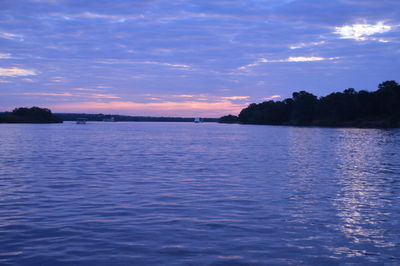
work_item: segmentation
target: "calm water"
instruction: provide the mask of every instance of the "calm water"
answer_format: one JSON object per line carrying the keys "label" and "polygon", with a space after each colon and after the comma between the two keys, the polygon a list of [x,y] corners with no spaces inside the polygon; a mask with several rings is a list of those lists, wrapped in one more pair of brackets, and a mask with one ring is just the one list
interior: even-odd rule
{"label": "calm water", "polygon": [[221,264],[270,265],[383,264],[400,265],[400,130],[308,128],[181,123],[93,123],[83,125],[67,123],[59,125],[16,125],[0,124],[0,265],[7,265],[149,265],[217,265]]}

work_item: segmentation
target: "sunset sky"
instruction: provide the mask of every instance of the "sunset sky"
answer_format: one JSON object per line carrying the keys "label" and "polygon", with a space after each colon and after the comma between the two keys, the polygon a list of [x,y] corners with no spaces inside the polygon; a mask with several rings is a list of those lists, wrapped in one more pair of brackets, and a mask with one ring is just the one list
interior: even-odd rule
{"label": "sunset sky", "polygon": [[0,0],[0,112],[22,106],[37,106],[50,108],[54,112],[76,112],[163,116],[198,116],[217,117],[231,113],[236,114],[251,102],[261,102],[269,99],[280,100],[291,96],[292,91],[306,90],[320,96],[349,88],[375,90],[380,82],[387,80],[400,80],[400,0],[159,0],[99,0],[95,1],[41,0]]}

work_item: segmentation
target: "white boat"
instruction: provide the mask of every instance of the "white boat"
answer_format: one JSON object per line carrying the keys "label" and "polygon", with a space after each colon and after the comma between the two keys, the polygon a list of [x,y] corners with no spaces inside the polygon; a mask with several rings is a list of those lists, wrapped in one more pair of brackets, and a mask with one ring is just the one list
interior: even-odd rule
{"label": "white boat", "polygon": [[85,118],[77,118],[76,123],[79,124],[86,124],[87,119]]}
{"label": "white boat", "polygon": [[194,117],[194,121],[195,123],[199,123],[203,122],[201,118],[200,117],[196,117],[195,119]]}
{"label": "white boat", "polygon": [[105,118],[104,117],[103,122],[115,122],[115,118],[113,117],[109,117],[111,118]]}

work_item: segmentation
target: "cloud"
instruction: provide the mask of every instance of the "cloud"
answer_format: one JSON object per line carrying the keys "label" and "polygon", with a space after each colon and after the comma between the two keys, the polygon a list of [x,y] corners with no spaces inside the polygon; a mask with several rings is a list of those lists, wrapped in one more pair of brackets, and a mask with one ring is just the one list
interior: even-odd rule
{"label": "cloud", "polygon": [[11,59],[11,57],[12,59],[11,54],[7,53],[8,54],[0,53],[0,59]]}
{"label": "cloud", "polygon": [[47,92],[26,92],[22,93],[15,93],[15,95],[35,96],[46,96],[65,97],[79,97],[84,98],[103,99],[120,99],[121,97],[115,95],[109,94],[102,94],[82,93],[62,92],[59,93]]}
{"label": "cloud", "polygon": [[26,69],[22,68],[13,67],[11,68],[0,68],[0,76],[7,77],[11,77],[26,76],[37,75],[37,72],[34,70],[30,69]]}
{"label": "cloud", "polygon": [[98,89],[108,89],[113,88],[109,86],[99,85],[95,87]]}
{"label": "cloud", "polygon": [[229,96],[227,97],[222,97],[222,99],[231,100],[244,100],[250,98],[250,96]]}
{"label": "cloud", "polygon": [[[90,88],[72,88],[72,90],[81,91],[100,91],[102,90]],[[97,88],[99,87],[98,85]]]}
{"label": "cloud", "polygon": [[147,61],[149,60],[141,61],[136,61],[120,59],[121,60],[115,59],[111,59],[113,60],[103,60],[98,62],[98,63],[103,64],[114,65],[114,64],[118,65],[122,65],[131,64],[131,65],[144,64],[155,65],[172,67],[177,68],[181,68],[186,69],[191,67],[190,65],[174,63],[163,62],[153,61]]}
{"label": "cloud", "polygon": [[55,96],[60,97],[58,96],[67,97],[72,97],[77,95],[75,95],[67,92],[63,93],[58,93],[40,92],[31,92],[33,93],[28,92],[26,93],[16,93],[16,95],[20,95],[35,96]]}
{"label": "cloud", "polygon": [[24,40],[22,35],[10,33],[8,32],[0,32],[0,38],[8,39],[9,40],[13,40],[22,41]]}
{"label": "cloud", "polygon": [[35,80],[28,78],[23,78],[22,81],[29,82],[35,82]]}
{"label": "cloud", "polygon": [[101,13],[89,12],[82,12],[84,13],[72,14],[54,13],[50,15],[54,17],[59,17],[66,20],[79,19],[103,19],[110,20],[114,22],[117,22],[122,23],[128,20],[135,19],[143,19],[145,15],[127,15],[113,14],[113,15]]}
{"label": "cloud", "polygon": [[284,60],[280,60],[276,62],[310,62],[315,61],[332,60],[337,58],[333,58],[315,57],[305,57],[299,56],[301,57],[290,57]]}
{"label": "cloud", "polygon": [[66,81],[65,77],[59,76],[55,76],[57,77],[52,77],[51,80],[51,82],[58,83],[62,82],[66,82]]}
{"label": "cloud", "polygon": [[318,42],[302,43],[294,44],[296,45],[291,45],[289,48],[292,50],[308,47],[313,46],[317,46],[322,45],[326,43],[325,41],[320,41]]}
{"label": "cloud", "polygon": [[160,98],[151,97],[146,99],[156,101],[161,101],[164,99]]}
{"label": "cloud", "polygon": [[267,100],[267,101],[279,98],[281,98],[281,95],[272,95],[272,96],[264,98],[263,99],[263,100]]}
{"label": "cloud", "polygon": [[107,94],[90,94],[91,99],[92,98],[103,99],[120,99],[121,97],[115,95]]}
{"label": "cloud", "polygon": [[196,98],[196,100],[207,101],[213,101],[215,102],[229,100],[244,100],[250,98],[250,96],[218,96],[206,94],[192,94],[194,95],[186,94],[183,94],[179,95],[166,95],[168,99],[169,98]]}
{"label": "cloud", "polygon": [[253,63],[249,64],[248,64],[244,66],[239,67],[239,70],[245,70],[252,67],[256,66],[262,63],[265,63],[270,62],[269,60],[265,58],[260,58],[262,59],[259,59]]}
{"label": "cloud", "polygon": [[375,24],[358,24],[348,25],[340,27],[335,27],[335,32],[333,33],[340,35],[341,40],[342,39],[353,39],[359,41],[374,40],[381,41],[385,42],[387,40],[377,38],[369,37],[378,34],[380,34],[388,32],[392,30],[392,26],[386,25],[382,22],[379,22],[374,25]]}
{"label": "cloud", "polygon": [[183,64],[166,63],[162,62],[146,61],[142,62],[144,64],[151,64],[156,65],[167,66],[179,68],[190,68],[191,66]]}
{"label": "cloud", "polygon": [[173,97],[182,98],[191,98],[199,96],[197,95],[193,95],[184,94],[180,95],[173,95]]}
{"label": "cloud", "polygon": [[80,111],[89,112],[115,112],[136,115],[169,115],[173,114],[175,116],[207,116],[211,117],[220,116],[230,113],[238,113],[246,106],[243,104],[235,104],[229,101],[211,102],[190,101],[178,102],[168,101],[162,102],[140,103],[129,101],[113,101],[109,102],[82,102],[53,105],[51,108],[58,111],[82,112]]}
{"label": "cloud", "polygon": [[285,59],[271,60],[264,58],[259,59],[253,63],[243,66],[239,67],[239,70],[245,70],[249,68],[257,66],[263,63],[277,63],[296,62],[311,62],[315,61],[334,60],[340,58],[338,57],[317,57],[313,56],[309,57],[301,56],[297,56],[299,57],[289,57]]}

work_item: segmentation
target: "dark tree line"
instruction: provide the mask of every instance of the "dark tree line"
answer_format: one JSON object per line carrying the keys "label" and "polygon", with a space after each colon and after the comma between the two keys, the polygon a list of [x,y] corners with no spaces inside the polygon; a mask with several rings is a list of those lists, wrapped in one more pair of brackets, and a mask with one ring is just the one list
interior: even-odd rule
{"label": "dark tree line", "polygon": [[320,98],[306,91],[294,92],[291,97],[282,101],[268,101],[257,104],[253,103],[241,111],[239,116],[225,116],[220,118],[219,122],[226,123],[260,124],[279,125],[294,125],[339,126],[383,127],[400,127],[400,85],[394,81],[385,81],[379,85],[378,90],[371,92],[363,90],[357,92],[352,88],[347,89],[342,92],[335,92]]}
{"label": "dark tree line", "polygon": [[52,114],[51,110],[46,108],[32,107],[30,108],[22,107],[14,109],[12,112],[7,112],[0,114],[0,123],[62,123],[62,120],[58,117]]}

